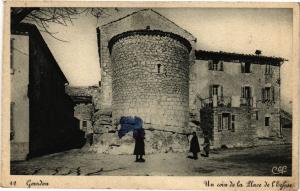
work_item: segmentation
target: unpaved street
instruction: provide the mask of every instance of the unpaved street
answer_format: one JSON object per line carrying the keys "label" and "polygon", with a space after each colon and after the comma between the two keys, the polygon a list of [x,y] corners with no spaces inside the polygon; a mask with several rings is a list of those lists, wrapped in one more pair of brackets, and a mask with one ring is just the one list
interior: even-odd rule
{"label": "unpaved street", "polygon": [[155,175],[178,176],[231,176],[273,176],[272,169],[275,166],[287,166],[287,172],[283,175],[291,175],[291,167],[292,153],[290,144],[283,145],[272,145],[255,147],[251,148],[219,150],[211,151],[210,158],[201,157],[197,160],[187,158],[188,153],[166,153],[146,155],[146,163],[138,163],[134,162],[136,156],[130,155],[111,155],[83,152],[79,150],[74,150],[31,159],[27,161],[11,163],[11,174],[26,175],[66,175],[75,176],[79,175],[84,176],[115,175],[126,175],[149,176]]}

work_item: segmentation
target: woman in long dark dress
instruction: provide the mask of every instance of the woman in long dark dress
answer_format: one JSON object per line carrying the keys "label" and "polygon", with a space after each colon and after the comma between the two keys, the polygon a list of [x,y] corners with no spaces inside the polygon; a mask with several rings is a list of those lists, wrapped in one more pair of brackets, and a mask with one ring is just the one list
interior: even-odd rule
{"label": "woman in long dark dress", "polygon": [[193,154],[193,159],[197,160],[198,158],[198,152],[200,152],[200,148],[198,140],[196,133],[197,132],[193,132],[193,136],[191,140],[190,147],[190,152],[194,153]]}
{"label": "woman in long dark dress", "polygon": [[143,159],[143,155],[145,155],[145,146],[144,142],[145,136],[145,132],[143,128],[139,129],[134,130],[133,134],[135,141],[134,155],[136,155],[136,161],[134,162],[145,162],[145,159]]}

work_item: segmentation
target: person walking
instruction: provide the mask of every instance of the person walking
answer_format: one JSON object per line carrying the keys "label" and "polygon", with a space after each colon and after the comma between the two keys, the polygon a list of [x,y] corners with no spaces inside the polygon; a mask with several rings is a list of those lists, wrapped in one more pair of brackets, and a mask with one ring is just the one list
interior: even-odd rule
{"label": "person walking", "polygon": [[200,148],[197,135],[196,136],[196,132],[193,132],[192,136],[193,134],[193,136],[191,140],[190,147],[190,152],[194,153],[193,154],[193,159],[196,160],[198,159],[198,152],[200,152]]}
{"label": "person walking", "polygon": [[136,159],[135,162],[145,162],[145,159],[143,159],[143,155],[145,155],[145,146],[144,142],[145,136],[145,132],[143,128],[139,128],[141,129],[135,129],[133,132],[133,136],[135,140],[134,156],[135,155],[136,155]]}
{"label": "person walking", "polygon": [[204,137],[204,143],[203,147],[205,154],[201,156],[208,157],[209,157],[210,143],[208,134],[205,134]]}

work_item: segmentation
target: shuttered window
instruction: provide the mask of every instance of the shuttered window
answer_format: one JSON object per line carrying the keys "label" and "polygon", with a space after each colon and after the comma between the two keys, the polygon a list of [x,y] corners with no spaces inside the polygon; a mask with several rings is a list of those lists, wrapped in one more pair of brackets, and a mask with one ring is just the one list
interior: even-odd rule
{"label": "shuttered window", "polygon": [[265,65],[265,74],[272,74],[272,69],[270,64],[268,63],[266,64]]}
{"label": "shuttered window", "polygon": [[215,95],[219,97],[223,97],[223,86],[215,84],[214,85],[210,85],[209,90],[209,96],[212,97]]}
{"label": "shuttered window", "polygon": [[220,113],[222,114],[218,114],[218,130],[219,132],[223,130],[230,130],[234,131],[235,129],[235,115],[231,115],[230,113]]}
{"label": "shuttered window", "polygon": [[215,60],[209,60],[208,63],[208,68],[209,70],[220,71],[224,71],[223,61]]}
{"label": "shuttered window", "polygon": [[262,100],[263,104],[265,102],[275,102],[275,89],[272,85],[272,87],[268,87],[262,88]]}
{"label": "shuttered window", "polygon": [[251,73],[251,63],[249,62],[244,62],[246,63],[241,63],[241,73]]}
{"label": "shuttered window", "polygon": [[241,87],[241,97],[244,98],[251,98],[252,96],[252,94],[251,87],[247,86],[243,86],[245,87]]}

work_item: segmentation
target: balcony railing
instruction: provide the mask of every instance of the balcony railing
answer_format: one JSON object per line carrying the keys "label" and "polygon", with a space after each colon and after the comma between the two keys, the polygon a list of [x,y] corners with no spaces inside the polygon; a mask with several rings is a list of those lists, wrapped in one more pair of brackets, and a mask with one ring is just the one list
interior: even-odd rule
{"label": "balcony railing", "polygon": [[240,105],[243,106],[253,106],[253,98],[251,97],[247,97],[249,98],[240,98]]}
{"label": "balcony railing", "polygon": [[256,99],[252,97],[246,98],[242,98],[238,96],[227,97],[223,96],[214,96],[212,97],[206,98],[201,100],[201,104],[202,108],[209,107],[238,107],[245,106],[252,107],[256,107]]}
{"label": "balcony railing", "polygon": [[231,107],[231,97],[218,96],[215,96],[207,98],[200,100],[202,101],[201,104],[202,102],[202,107]]}

